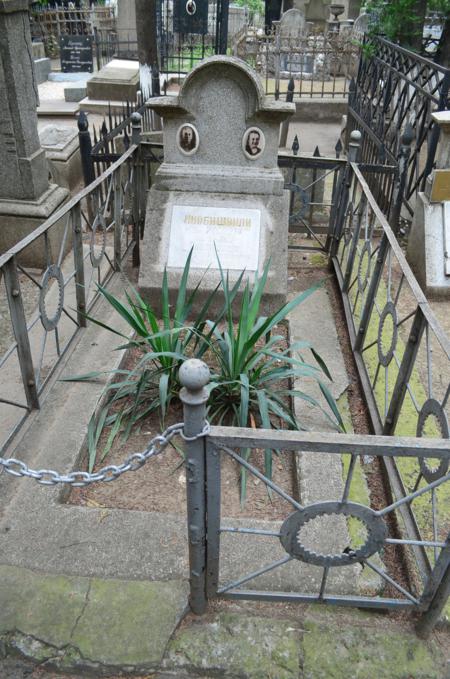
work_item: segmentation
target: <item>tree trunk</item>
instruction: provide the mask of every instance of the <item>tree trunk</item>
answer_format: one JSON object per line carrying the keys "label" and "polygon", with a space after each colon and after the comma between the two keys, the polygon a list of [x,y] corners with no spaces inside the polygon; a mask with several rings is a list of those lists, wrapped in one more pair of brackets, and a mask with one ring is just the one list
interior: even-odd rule
{"label": "tree trunk", "polygon": [[142,94],[145,100],[152,96],[159,94],[159,73],[158,60],[157,27],[156,0],[135,0],[136,10],[136,23],[138,50],[138,55],[140,66],[140,85]]}
{"label": "tree trunk", "polygon": [[446,67],[450,67],[450,16],[448,16],[445,22],[434,61]]}
{"label": "tree trunk", "polygon": [[403,25],[399,29],[399,33],[398,38],[401,45],[420,53],[422,48],[423,34],[423,28],[426,14],[427,4],[427,0],[416,0],[411,7],[410,17],[404,21]]}

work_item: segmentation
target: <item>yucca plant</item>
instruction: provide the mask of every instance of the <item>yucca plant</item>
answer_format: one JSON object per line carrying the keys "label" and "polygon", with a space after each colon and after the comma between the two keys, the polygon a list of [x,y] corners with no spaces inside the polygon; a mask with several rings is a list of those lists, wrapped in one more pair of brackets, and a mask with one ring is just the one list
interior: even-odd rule
{"label": "yucca plant", "polygon": [[[162,424],[173,398],[178,396],[180,388],[178,373],[181,363],[189,357],[201,358],[209,347],[213,331],[225,312],[225,307],[217,316],[215,323],[207,322],[210,306],[215,298],[220,283],[209,295],[201,308],[192,321],[188,322],[197,298],[201,280],[188,297],[187,288],[192,253],[191,249],[183,271],[173,312],[169,300],[169,288],[166,270],[164,271],[161,290],[161,321],[157,316],[151,305],[144,301],[134,287],[125,292],[126,304],[102,286],[98,286],[99,293],[129,325],[131,338],[117,329],[90,316],[88,320],[127,340],[116,349],[136,349],[142,353],[135,367],[130,370],[121,369],[108,372],[120,378],[107,387],[105,400],[98,412],[90,421],[88,427],[88,469],[92,471],[98,456],[98,446],[101,435],[106,427],[111,427],[99,460],[104,460],[119,433],[125,441],[131,432],[136,429],[144,418],[157,410]],[[84,375],[65,378],[66,381],[88,381],[106,373],[92,372]],[[233,300],[241,283],[243,272],[229,293]]]}
{"label": "yucca plant", "polygon": [[[333,397],[320,378],[324,374],[331,380],[330,374],[324,362],[308,342],[297,342],[284,349],[285,338],[280,334],[272,334],[278,323],[284,320],[291,311],[315,291],[320,284],[310,288],[284,305],[275,313],[268,317],[261,315],[261,302],[269,271],[268,261],[260,278],[256,276],[252,287],[247,280],[243,291],[242,302],[236,322],[233,321],[234,288],[230,288],[228,274],[224,273],[219,261],[222,290],[225,298],[225,326],[222,330],[217,324],[208,322],[213,338],[211,349],[219,367],[209,386],[208,418],[213,423],[248,427],[252,414],[264,428],[278,427],[283,424],[292,429],[304,429],[294,414],[292,404],[294,398],[300,398],[321,409],[328,418],[332,419],[317,400],[302,391],[290,387],[292,380],[299,377],[311,377],[316,380],[333,414],[338,425],[343,429],[344,425]],[[265,475],[272,478],[272,450],[265,450]],[[247,472],[241,467],[241,502],[245,501]],[[293,354],[309,348],[317,365],[313,365],[304,360],[300,354]],[[245,450],[243,454],[247,459],[250,451]],[[280,388],[280,383],[288,385]]]}

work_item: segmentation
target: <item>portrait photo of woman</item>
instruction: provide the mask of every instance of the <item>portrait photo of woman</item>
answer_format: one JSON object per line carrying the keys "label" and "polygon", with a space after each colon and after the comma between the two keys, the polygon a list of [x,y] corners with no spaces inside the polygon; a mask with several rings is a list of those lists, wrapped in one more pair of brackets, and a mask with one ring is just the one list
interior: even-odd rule
{"label": "portrait photo of woman", "polygon": [[265,138],[261,129],[256,127],[252,127],[247,129],[243,136],[242,145],[243,150],[247,158],[254,160],[260,156],[263,153],[265,145]]}

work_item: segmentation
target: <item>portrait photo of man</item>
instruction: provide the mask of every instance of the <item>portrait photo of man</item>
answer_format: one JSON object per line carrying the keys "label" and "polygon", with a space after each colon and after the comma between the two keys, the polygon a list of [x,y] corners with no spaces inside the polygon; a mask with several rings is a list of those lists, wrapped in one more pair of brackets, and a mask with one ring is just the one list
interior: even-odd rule
{"label": "portrait photo of man", "polygon": [[196,130],[191,124],[187,124],[182,126],[179,130],[178,135],[178,143],[180,150],[184,153],[189,155],[193,153],[197,150],[198,146],[198,135]]}
{"label": "portrait photo of man", "polygon": [[243,148],[246,156],[251,159],[255,159],[257,157],[263,152],[265,143],[264,136],[262,132],[259,128],[251,128],[244,133],[243,144]]}

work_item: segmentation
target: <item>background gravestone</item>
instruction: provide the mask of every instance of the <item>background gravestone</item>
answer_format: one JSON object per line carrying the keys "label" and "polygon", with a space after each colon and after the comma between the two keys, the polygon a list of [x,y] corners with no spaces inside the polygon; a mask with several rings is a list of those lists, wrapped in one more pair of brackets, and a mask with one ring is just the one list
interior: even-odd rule
{"label": "background gravestone", "polygon": [[149,192],[139,282],[141,293],[155,305],[159,297],[163,272],[166,264],[172,296],[177,293],[183,267],[190,249],[194,245],[191,282],[192,288],[202,279],[201,289],[205,295],[215,288],[219,279],[215,250],[216,245],[224,269],[229,269],[231,283],[236,280],[241,270],[245,268],[250,273],[261,272],[268,257],[272,261],[264,304],[267,311],[286,301],[287,286],[288,192],[284,190],[284,181],[277,164],[279,123],[295,111],[294,105],[266,99],[261,82],[245,62],[231,57],[217,56],[204,61],[187,76],[177,97],[163,97],[149,100],[148,105],[164,118],[164,162],[156,174],[154,184]]}
{"label": "background gravestone", "polygon": [[[38,93],[34,73],[27,0],[0,0],[0,157],[2,161],[0,165],[0,253],[5,251],[45,221],[68,197],[68,191],[53,184],[49,184],[47,163],[44,151],[40,145],[37,129],[37,112]],[[43,242],[36,246],[43,249],[34,251],[27,249],[28,265],[39,266],[46,261]],[[54,228],[51,235],[58,240],[58,229]],[[53,245],[49,242],[50,252]]]}

